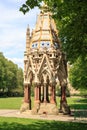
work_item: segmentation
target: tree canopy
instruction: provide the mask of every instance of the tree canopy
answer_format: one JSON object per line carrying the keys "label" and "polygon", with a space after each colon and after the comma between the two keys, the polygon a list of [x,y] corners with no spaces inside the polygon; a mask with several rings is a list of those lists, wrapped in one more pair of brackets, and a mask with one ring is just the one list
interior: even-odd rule
{"label": "tree canopy", "polygon": [[87,58],[83,59],[85,60],[83,61],[80,56],[76,61],[75,63],[74,61],[74,63],[71,67],[69,75],[69,79],[72,85],[73,86],[77,89],[81,88],[82,89],[86,89],[87,87],[87,70],[86,72],[87,68],[86,70],[87,66]]}
{"label": "tree canopy", "polygon": [[58,30],[59,28],[59,33],[62,43],[63,48],[66,53],[67,56],[70,61],[74,62],[79,56],[83,57],[87,56],[87,25],[86,27],[87,21],[87,0],[26,0],[25,2],[20,9],[24,14],[30,10],[37,6],[39,7],[41,6],[41,2],[45,2],[48,6],[50,11],[52,11],[54,18],[57,24]]}
{"label": "tree canopy", "polygon": [[3,53],[0,52],[0,92],[4,92],[2,93],[7,92],[10,94],[12,91],[13,90],[17,89],[21,87],[22,90],[23,88],[23,72],[21,68],[17,68],[19,67],[11,61],[10,61],[4,57]]}
{"label": "tree canopy", "polygon": [[[74,78],[71,80],[73,85],[75,86],[75,82],[78,87],[79,85],[78,81],[77,83],[76,83],[74,79],[80,79],[79,82],[81,82],[81,85],[79,86],[84,86],[84,84],[87,88],[87,86],[86,82],[82,82],[86,80],[87,74],[83,72],[87,70],[87,0],[25,0],[25,5],[24,3],[20,9],[24,14],[38,5],[39,9],[43,2],[47,4],[49,9],[53,14],[53,16],[56,22],[58,30],[59,30],[59,36],[61,40],[62,44],[62,48],[66,54],[67,58],[67,62],[68,60],[72,65],[73,63],[73,68],[71,69],[72,75],[71,77]],[[75,69],[77,73],[73,73],[75,72]],[[79,76],[78,73],[78,72],[80,72]],[[81,74],[82,72],[82,76]],[[76,77],[73,77],[74,76]]]}

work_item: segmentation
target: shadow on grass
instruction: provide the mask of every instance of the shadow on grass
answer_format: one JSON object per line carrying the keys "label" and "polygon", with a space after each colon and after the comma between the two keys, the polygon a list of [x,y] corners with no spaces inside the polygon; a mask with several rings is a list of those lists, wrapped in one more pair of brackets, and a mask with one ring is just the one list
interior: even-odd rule
{"label": "shadow on grass", "polygon": [[78,110],[80,109],[74,109],[72,112],[75,118],[76,117],[83,118],[87,118],[87,110],[83,109],[85,110],[80,110],[82,109]]}
{"label": "shadow on grass", "polygon": [[78,129],[82,130],[86,130],[87,128],[87,124],[86,123],[82,124],[84,123],[78,123],[70,122],[72,123],[68,122],[64,122],[52,121],[45,121],[37,120],[33,120],[32,123],[28,124],[26,124],[14,122],[11,123],[10,121],[10,123],[6,121],[7,122],[1,122],[0,125],[0,130],[80,130]]}
{"label": "shadow on grass", "polygon": [[76,117],[87,118],[87,98],[83,98],[85,99],[78,99],[73,102],[75,103],[70,105],[72,109],[73,107],[74,110],[74,116]]}
{"label": "shadow on grass", "polygon": [[79,99],[75,100],[73,104],[70,104],[71,108],[76,109],[87,109],[87,98],[83,98],[85,99],[81,98],[80,99],[78,98]]}
{"label": "shadow on grass", "polygon": [[74,109],[83,109],[81,110],[86,109],[87,109],[87,104],[82,103],[84,104],[80,103],[76,104],[78,103],[75,104],[71,104],[70,107]]}
{"label": "shadow on grass", "polygon": [[82,99],[84,98],[80,99],[78,99],[74,102],[86,103],[87,105],[87,98]]}

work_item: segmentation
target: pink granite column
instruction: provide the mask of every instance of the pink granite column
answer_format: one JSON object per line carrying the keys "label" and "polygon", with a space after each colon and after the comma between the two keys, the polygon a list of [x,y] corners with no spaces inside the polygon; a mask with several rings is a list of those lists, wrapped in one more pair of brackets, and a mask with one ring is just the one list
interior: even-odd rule
{"label": "pink granite column", "polygon": [[50,103],[56,103],[55,98],[55,86],[51,86],[50,91],[50,95],[51,93],[50,98]]}
{"label": "pink granite column", "polygon": [[28,85],[25,85],[24,88],[24,102],[29,103],[28,94]]}
{"label": "pink granite column", "polygon": [[65,87],[61,87],[61,99],[62,101],[66,101],[66,85]]}
{"label": "pink granite column", "polygon": [[31,86],[28,85],[28,92],[29,104],[29,108],[31,111]]}
{"label": "pink granite column", "polygon": [[44,87],[43,85],[41,91],[42,89],[42,98],[41,102],[45,101],[44,100]]}
{"label": "pink granite column", "polygon": [[39,99],[41,103],[41,85],[39,88]]}
{"label": "pink granite column", "polygon": [[29,91],[31,91],[30,87],[27,83],[24,87],[24,101],[25,103],[29,103],[29,109],[31,109],[31,96],[30,98],[31,92]]}
{"label": "pink granite column", "polygon": [[61,89],[61,95],[60,106],[60,110],[62,110],[62,105],[63,103],[67,103],[66,96],[66,86],[62,86]]}
{"label": "pink granite column", "polygon": [[35,87],[34,90],[34,96],[35,102],[38,98],[38,96],[37,87]]}
{"label": "pink granite column", "polygon": [[44,82],[44,103],[48,102],[47,101],[46,96],[47,95],[46,92],[47,94],[46,88],[46,84]]}
{"label": "pink granite column", "polygon": [[40,97],[39,92],[39,88],[40,87],[36,86],[34,92],[35,90],[34,99],[35,97],[35,102],[40,102],[39,97]]}

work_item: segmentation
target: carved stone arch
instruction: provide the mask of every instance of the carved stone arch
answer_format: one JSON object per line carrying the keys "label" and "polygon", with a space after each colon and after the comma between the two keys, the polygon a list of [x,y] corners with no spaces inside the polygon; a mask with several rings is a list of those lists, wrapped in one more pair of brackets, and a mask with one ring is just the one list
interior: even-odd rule
{"label": "carved stone arch", "polygon": [[39,75],[45,74],[48,75],[51,79],[51,71],[50,73],[49,69],[44,68],[41,72],[41,74]]}
{"label": "carved stone arch", "polygon": [[47,84],[49,84],[50,80],[50,75],[47,74]]}
{"label": "carved stone arch", "polygon": [[33,71],[31,69],[28,73],[28,82],[32,83],[33,77]]}
{"label": "carved stone arch", "polygon": [[[48,11],[47,12],[48,8],[45,4],[42,8],[41,12],[38,16],[38,18],[36,24],[35,30],[31,32],[33,34],[30,34],[30,30],[29,27],[27,28],[26,37],[26,49],[24,55],[24,103],[22,109],[24,111],[30,109],[31,103],[31,92],[33,92],[32,90],[34,89],[34,106],[32,110],[32,114],[54,114],[58,114],[58,110],[56,104],[56,96],[55,92],[56,84],[56,77],[58,77],[60,83],[61,89],[60,111],[61,112],[66,113],[64,114],[69,113],[66,99],[66,95],[67,79],[67,70],[66,57],[61,48],[58,33],[56,29],[56,25],[54,21],[52,21],[52,13]],[[48,31],[51,30],[50,32]],[[59,43],[58,45],[56,44]],[[33,86],[32,84],[33,82]],[[50,96],[49,94],[50,92]]]}
{"label": "carved stone arch", "polygon": [[39,78],[41,83],[42,85],[44,81],[44,79],[42,73]]}
{"label": "carved stone arch", "polygon": [[49,70],[45,69],[41,72],[41,76],[42,74],[43,76],[44,83],[45,81],[48,85],[51,78],[51,74]]}

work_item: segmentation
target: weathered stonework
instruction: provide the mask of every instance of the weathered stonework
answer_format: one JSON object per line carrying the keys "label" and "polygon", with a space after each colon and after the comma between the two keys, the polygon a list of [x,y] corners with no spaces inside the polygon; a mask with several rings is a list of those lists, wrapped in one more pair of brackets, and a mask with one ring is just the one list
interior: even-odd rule
{"label": "weathered stonework", "polygon": [[[65,55],[61,50],[61,44],[58,36],[58,32],[56,28],[56,25],[52,17],[52,15],[51,13],[46,11],[47,6],[44,6],[37,18],[37,20],[35,30],[32,31],[31,36],[29,27],[27,28],[26,37],[26,50],[24,54],[24,102],[29,104],[29,109],[31,109],[31,92],[32,82],[34,85],[34,106],[32,109],[32,114],[41,114],[45,113],[50,114],[58,114],[58,109],[56,103],[55,86],[56,88],[56,79],[58,78],[60,83],[61,89],[61,95],[60,110],[65,113],[66,111],[67,115],[70,111],[71,110],[65,109],[64,108],[65,101],[66,103],[65,107],[66,109],[67,104],[66,99],[66,95],[65,93],[67,85],[67,69]],[[49,92],[50,90],[50,94],[49,96]],[[45,11],[44,9],[45,7]]]}

